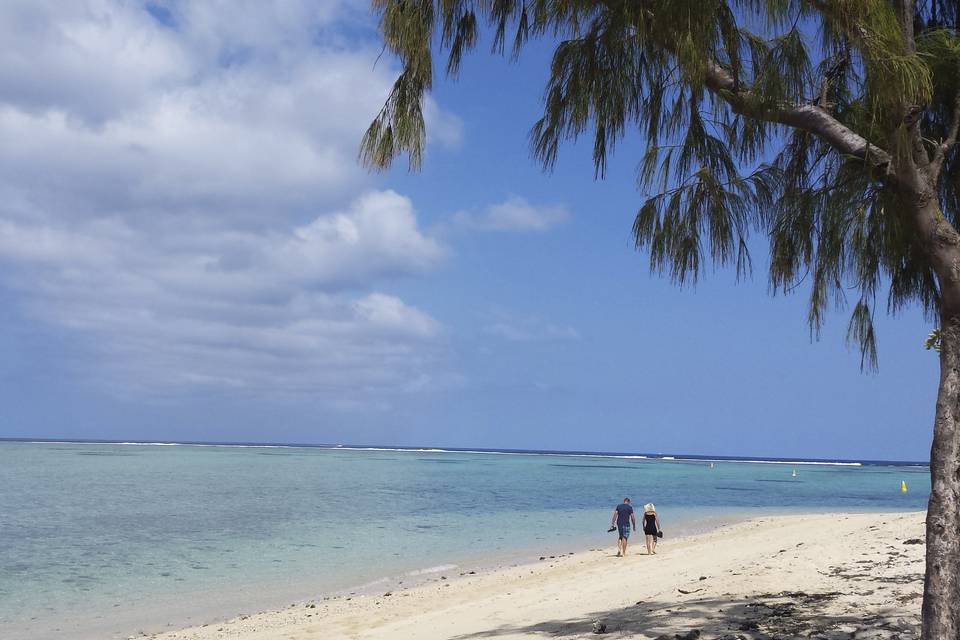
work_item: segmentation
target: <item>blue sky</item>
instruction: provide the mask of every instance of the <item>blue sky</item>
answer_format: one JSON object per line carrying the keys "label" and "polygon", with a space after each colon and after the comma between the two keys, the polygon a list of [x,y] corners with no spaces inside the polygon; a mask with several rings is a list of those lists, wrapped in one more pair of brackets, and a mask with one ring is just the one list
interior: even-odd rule
{"label": "blue sky", "polygon": [[544,174],[529,157],[526,135],[538,115],[549,48],[534,45],[516,65],[481,52],[465,62],[460,80],[440,82],[428,105],[429,144],[423,171],[410,175],[403,164],[376,175],[356,165],[357,142],[385,96],[398,67],[380,53],[373,22],[364,3],[292,1],[281,3],[5,2],[0,11],[0,306],[0,436],[323,442],[924,460],[928,454],[938,361],[921,347],[930,326],[916,309],[878,321],[880,373],[861,375],[858,354],[845,348],[846,314],[831,315],[820,342],[811,342],[805,322],[805,289],[788,298],[767,296],[764,242],[756,239],[754,279],[735,286],[733,274],[719,270],[685,291],[647,272],[647,258],[633,250],[629,230],[642,197],[634,181],[643,143],[632,137],[619,147],[604,181],[594,181],[589,144],[567,145],[554,172]]}

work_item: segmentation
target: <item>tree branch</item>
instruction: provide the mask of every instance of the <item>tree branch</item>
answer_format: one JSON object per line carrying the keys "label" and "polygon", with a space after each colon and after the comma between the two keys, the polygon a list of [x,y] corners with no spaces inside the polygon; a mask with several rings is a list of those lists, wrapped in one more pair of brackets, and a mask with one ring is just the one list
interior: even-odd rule
{"label": "tree branch", "polygon": [[854,156],[868,162],[873,168],[885,168],[891,163],[891,157],[888,152],[870,142],[834,118],[830,113],[815,105],[795,103],[791,104],[781,104],[771,107],[761,107],[753,104],[753,97],[749,92],[739,89],[732,75],[717,63],[711,61],[706,64],[705,80],[708,89],[729,104],[732,110],[736,113],[803,130],[815,135],[841,153]]}
{"label": "tree branch", "polygon": [[931,175],[932,179],[937,180],[947,153],[956,145],[960,131],[960,92],[955,96],[954,101],[951,125],[947,136],[936,149],[934,157],[931,163]]}
{"label": "tree branch", "polygon": [[914,23],[915,15],[915,0],[897,0],[895,6],[903,34],[904,44],[908,53],[916,53],[916,47]]}

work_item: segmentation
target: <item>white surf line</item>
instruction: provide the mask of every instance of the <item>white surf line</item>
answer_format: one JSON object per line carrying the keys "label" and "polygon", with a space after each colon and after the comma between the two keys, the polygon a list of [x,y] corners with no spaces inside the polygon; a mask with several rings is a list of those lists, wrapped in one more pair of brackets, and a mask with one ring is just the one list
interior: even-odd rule
{"label": "white surf line", "polygon": [[[616,459],[637,460],[657,460],[683,462],[703,462],[726,463],[837,466],[862,467],[865,463],[852,461],[742,459],[720,458],[695,458],[680,456],[654,456],[635,454],[618,454],[504,451],[461,450],[437,448],[383,447],[373,447],[330,445],[260,444],[159,442],[125,442],[50,440],[30,440],[18,441],[10,441],[32,444],[88,445],[107,446],[180,446],[191,447],[307,449],[412,453],[436,453],[519,456],[538,456],[572,458]],[[919,468],[926,468],[927,465],[914,463],[897,465],[883,461],[877,461],[877,465]]]}

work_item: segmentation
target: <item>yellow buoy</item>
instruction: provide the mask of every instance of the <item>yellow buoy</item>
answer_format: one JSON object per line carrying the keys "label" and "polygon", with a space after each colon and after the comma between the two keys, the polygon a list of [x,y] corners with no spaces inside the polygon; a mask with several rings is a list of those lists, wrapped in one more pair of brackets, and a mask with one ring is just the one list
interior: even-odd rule
{"label": "yellow buoy", "polygon": [[901,491],[902,493],[906,493],[908,490],[907,483],[904,481],[902,481],[901,484]]}

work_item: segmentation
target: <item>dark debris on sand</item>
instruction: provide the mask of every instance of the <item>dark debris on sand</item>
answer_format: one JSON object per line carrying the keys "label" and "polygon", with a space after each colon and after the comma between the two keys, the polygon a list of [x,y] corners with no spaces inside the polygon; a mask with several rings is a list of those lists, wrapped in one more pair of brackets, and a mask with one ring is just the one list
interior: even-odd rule
{"label": "dark debris on sand", "polygon": [[[737,600],[733,599],[723,602],[713,599],[696,599],[684,601],[683,606],[669,609],[660,607],[659,612],[671,611],[671,622],[679,626],[684,624],[683,613],[687,611],[693,614],[688,623],[703,613],[712,612],[708,619],[699,618],[701,629],[657,635],[653,640],[774,640],[801,639],[824,640],[912,640],[918,637],[918,628],[915,620],[905,620],[896,616],[875,615],[861,611],[830,614],[824,612],[842,610],[846,594],[835,591],[812,593],[800,591],[784,591],[777,593],[766,593]],[[633,628],[625,624],[614,627],[627,632],[645,632],[644,623]]]}

